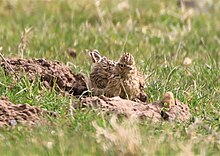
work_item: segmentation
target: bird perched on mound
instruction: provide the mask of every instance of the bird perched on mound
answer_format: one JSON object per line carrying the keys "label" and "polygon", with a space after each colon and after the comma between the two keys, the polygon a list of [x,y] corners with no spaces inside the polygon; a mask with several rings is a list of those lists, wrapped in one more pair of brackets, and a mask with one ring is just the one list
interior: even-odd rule
{"label": "bird perched on mound", "polygon": [[93,94],[96,95],[103,95],[107,86],[109,78],[112,74],[115,67],[115,62],[106,58],[107,57],[102,57],[98,51],[96,50],[91,51],[93,52],[89,52],[89,54],[93,62],[92,73],[91,71],[90,77],[91,85]]}
{"label": "bird perched on mound", "polygon": [[161,103],[165,106],[164,107],[170,108],[174,106],[175,105],[175,101],[174,96],[172,92],[166,92],[163,96],[162,101],[161,99]]}
{"label": "bird perched on mound", "polygon": [[163,96],[162,101],[161,99],[160,104],[162,104],[162,107],[167,109],[161,109],[161,115],[164,120],[170,121],[174,121],[174,120],[182,122],[185,121],[189,121],[191,117],[190,108],[189,109],[188,105],[183,104],[182,102],[177,99],[174,98],[174,94],[171,92],[166,92]]}
{"label": "bird perched on mound", "polygon": [[147,96],[144,90],[146,86],[145,80],[145,76],[138,71],[135,65],[134,57],[130,54],[128,53],[124,53],[116,64],[115,66],[113,75],[109,78],[108,84],[106,90],[106,96],[112,97],[115,96],[119,96],[122,98],[130,99],[135,101],[138,100],[145,102],[147,100]]}

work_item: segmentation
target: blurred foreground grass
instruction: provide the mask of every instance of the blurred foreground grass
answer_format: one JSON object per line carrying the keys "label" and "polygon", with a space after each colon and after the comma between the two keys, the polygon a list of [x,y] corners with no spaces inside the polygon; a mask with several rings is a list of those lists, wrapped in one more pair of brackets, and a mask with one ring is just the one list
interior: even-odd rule
{"label": "blurred foreground grass", "polygon": [[[26,79],[12,88],[8,87],[14,82],[9,76],[5,76],[1,68],[0,77],[0,95],[8,96],[10,100],[16,103],[27,103],[40,106],[60,113],[60,118],[51,120],[51,125],[42,126],[32,129],[20,126],[14,129],[0,129],[0,145],[1,155],[125,155],[199,155],[218,155],[220,148],[220,53],[219,47],[220,43],[220,3],[214,0],[212,10],[194,15],[177,7],[175,0],[154,1],[146,0],[105,0],[99,1],[81,0],[41,0],[37,1],[21,0],[1,0],[0,5],[0,44],[3,48],[3,57],[21,57],[18,47],[21,35],[25,28],[34,27],[29,39],[29,43],[24,54],[25,58],[42,57],[52,60],[57,60],[69,64],[75,72],[89,73],[91,69],[91,63],[84,49],[97,49],[104,55],[116,60],[122,52],[127,51],[133,54],[140,70],[149,75],[147,91],[151,101],[159,100],[165,91],[172,91],[178,99],[189,105],[193,116],[190,123],[164,123],[152,124],[147,121],[136,122],[124,121],[118,126],[110,116],[87,110],[81,111],[75,110],[70,114],[70,103],[78,100],[73,97],[59,95],[54,91],[40,90],[37,83],[31,86]],[[78,54],[76,59],[71,58],[65,51],[69,48],[74,48]],[[183,62],[186,57],[192,58],[192,64],[184,67]],[[98,122],[99,128],[92,125],[94,121]],[[126,134],[124,137],[121,133]]]}

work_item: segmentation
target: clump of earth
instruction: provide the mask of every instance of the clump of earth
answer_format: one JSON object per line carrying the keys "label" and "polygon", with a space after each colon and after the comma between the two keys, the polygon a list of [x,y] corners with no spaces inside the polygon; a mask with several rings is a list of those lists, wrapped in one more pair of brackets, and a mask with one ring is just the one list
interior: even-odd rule
{"label": "clump of earth", "polygon": [[49,61],[45,59],[29,59],[13,58],[9,58],[11,59],[6,59],[2,60],[1,65],[5,71],[5,72],[13,75],[17,77],[18,79],[22,75],[27,75],[27,76],[30,81],[34,81],[37,77],[40,77],[40,79],[46,87],[53,87],[56,82],[57,86],[56,86],[60,91],[64,91],[74,95],[80,95],[85,91],[87,90],[88,79],[85,75],[80,73],[78,74],[74,74],[69,67],[57,61]]}
{"label": "clump of earth", "polygon": [[4,97],[1,97],[0,100],[0,127],[11,126],[15,126],[18,124],[23,124],[33,126],[41,123],[46,121],[42,118],[44,114],[48,114],[49,115],[50,113],[36,106],[31,106],[27,104],[14,104]]}
{"label": "clump of earth", "polygon": [[109,98],[104,96],[100,96],[100,97],[95,96],[93,97],[88,97],[81,99],[81,103],[80,107],[85,107],[98,109],[101,111],[107,112],[112,114],[123,115],[127,116],[128,117],[135,117],[143,119],[149,119],[154,122],[163,121],[175,121],[180,122],[189,120],[191,115],[189,107],[178,100],[176,99],[175,101],[175,105],[170,108],[165,108],[161,101],[154,102],[149,104],[136,102],[118,97]]}

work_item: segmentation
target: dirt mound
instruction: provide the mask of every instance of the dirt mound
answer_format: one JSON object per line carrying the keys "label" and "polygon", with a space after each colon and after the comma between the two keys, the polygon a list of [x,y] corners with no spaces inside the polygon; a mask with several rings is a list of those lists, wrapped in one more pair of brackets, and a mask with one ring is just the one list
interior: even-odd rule
{"label": "dirt mound", "polygon": [[102,111],[113,113],[118,114],[116,115],[135,116],[141,118],[141,119],[146,118],[150,119],[154,122],[163,121],[161,120],[174,121],[178,121],[180,122],[189,120],[191,115],[190,116],[189,108],[188,106],[182,103],[178,100],[175,100],[175,105],[169,109],[165,108],[164,107],[162,103],[160,101],[148,104],[140,103],[135,102],[133,101],[122,99],[119,97],[108,98],[103,96],[99,97],[88,97],[81,99],[81,107],[86,107],[99,109]]}
{"label": "dirt mound", "polygon": [[35,124],[45,121],[41,118],[44,113],[48,114],[47,113],[49,112],[43,110],[38,107],[34,106],[31,106],[27,104],[18,104],[16,105],[11,102],[6,98],[1,97],[0,100],[0,127],[9,126],[14,126],[20,123],[22,124],[31,125],[37,125]]}
{"label": "dirt mound", "polygon": [[191,116],[189,107],[181,102],[182,101],[176,100],[175,101],[175,105],[166,111],[162,111],[161,114],[163,118],[164,119],[170,121],[176,120],[179,121],[185,121],[189,120]]}
{"label": "dirt mound", "polygon": [[15,77],[20,77],[23,73],[27,75],[30,81],[35,81],[36,77],[40,77],[41,80],[46,87],[53,87],[55,81],[57,85],[60,90],[69,92],[70,93],[74,95],[78,95],[82,94],[83,91],[87,90],[87,87],[88,79],[85,75],[81,74],[74,74],[69,67],[57,61],[48,61],[45,59],[27,59],[14,58],[10,59],[6,59],[1,62],[1,65],[7,73],[13,74],[14,75],[18,75]]}

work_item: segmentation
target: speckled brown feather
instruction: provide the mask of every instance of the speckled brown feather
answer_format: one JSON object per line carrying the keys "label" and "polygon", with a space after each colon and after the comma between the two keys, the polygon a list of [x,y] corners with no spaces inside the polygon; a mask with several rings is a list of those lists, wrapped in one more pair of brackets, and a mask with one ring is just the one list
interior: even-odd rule
{"label": "speckled brown feather", "polygon": [[[116,81],[118,84],[117,88],[114,81],[113,80],[109,81],[108,86],[107,88],[116,88],[111,91],[113,92],[120,92],[119,96],[126,99],[130,99],[136,101],[136,100],[140,100],[144,102],[147,100],[147,96],[145,92],[144,91],[146,85],[144,75],[140,73],[137,69],[135,65],[134,57],[130,54],[128,53],[124,53],[116,64],[114,72],[114,75],[117,75],[117,77],[120,77],[120,81]],[[119,87],[118,87],[120,83],[120,90],[117,90]],[[110,91],[112,90],[108,89],[108,92],[112,92]],[[114,82],[112,85],[111,82],[111,81]],[[110,94],[112,93],[107,93]]]}
{"label": "speckled brown feather", "polygon": [[104,94],[105,90],[105,89],[107,86],[109,77],[111,77],[113,70],[115,66],[115,65],[114,61],[110,60],[109,61],[106,57],[102,57],[97,50],[93,50],[95,51],[89,52],[91,58],[93,62],[92,73],[91,71],[90,77],[91,85],[93,93],[93,94],[98,95]]}

